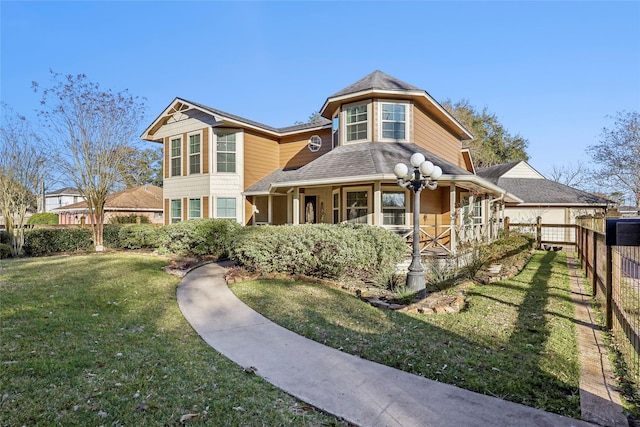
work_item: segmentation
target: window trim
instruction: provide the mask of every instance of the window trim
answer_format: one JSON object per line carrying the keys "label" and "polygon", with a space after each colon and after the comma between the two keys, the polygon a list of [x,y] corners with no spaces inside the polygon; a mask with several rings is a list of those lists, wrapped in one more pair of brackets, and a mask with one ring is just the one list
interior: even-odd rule
{"label": "window trim", "polygon": [[[181,222],[182,220],[182,215],[183,211],[182,204],[182,199],[170,199],[169,210],[169,224]],[[173,205],[176,201],[179,205],[179,216],[174,216],[173,213]]]}
{"label": "window trim", "polygon": [[[182,176],[183,172],[182,170],[183,144],[183,137],[184,136],[180,135],[169,137],[169,166],[168,164],[169,172],[169,178],[173,177]],[[178,141],[179,155],[175,156],[173,154],[173,147],[172,145],[174,141]],[[179,170],[177,174],[174,174],[173,163],[174,159],[178,159],[178,168]]]}
{"label": "window trim", "polygon": [[[338,190],[333,190],[332,193],[332,218],[333,224],[339,224],[340,222],[341,214],[340,192],[339,188]],[[336,200],[337,202],[337,207],[336,204]]]}
{"label": "window trim", "polygon": [[[202,131],[192,132],[187,134],[187,141],[188,171],[188,175],[202,174],[203,162],[203,138]],[[191,152],[191,137],[196,135],[200,136],[199,137],[199,150],[196,154]],[[191,172],[192,166],[191,160],[193,156],[199,155],[198,172]]]}
{"label": "window trim", "polygon": [[343,220],[342,222],[349,223],[356,223],[352,220],[349,220],[347,200],[349,193],[360,192],[367,192],[367,212],[366,217],[367,219],[365,223],[371,225],[372,223],[372,205],[373,201],[372,194],[372,188],[369,186],[359,186],[357,187],[348,187],[343,190],[343,194],[341,199],[342,205],[341,211]]}
{"label": "window trim", "polygon": [[[232,219],[236,221],[238,220],[238,212],[237,199],[236,197],[232,197],[220,196],[222,197],[216,197],[215,200],[216,207],[215,205],[216,218],[225,219]],[[232,200],[235,202],[233,203],[234,209],[234,215],[233,217],[229,216],[220,216],[219,213],[220,205],[220,201],[221,199]]]}
{"label": "window trim", "polygon": [[[407,190],[398,189],[391,187],[384,187],[381,189],[382,193],[381,207],[382,221],[382,226],[386,228],[406,228],[410,224],[409,211],[409,200],[410,196]],[[386,209],[404,210],[404,224],[384,224],[384,214],[385,208],[384,203],[384,193],[402,193],[405,195],[404,206],[403,208],[397,207],[387,207]]]}
{"label": "window trim", "polygon": [[321,148],[323,143],[322,139],[319,135],[315,134],[309,138],[308,143],[308,148],[310,152],[314,153],[318,152]]}
{"label": "window trim", "polygon": [[[194,197],[196,198],[188,198],[187,214],[187,218],[190,219],[202,218],[202,198]],[[191,202],[193,201],[198,201],[199,203],[199,215],[197,216],[193,216],[192,213]]]}
{"label": "window trim", "polygon": [[[239,132],[235,130],[231,129],[216,129],[215,134],[215,167],[216,173],[233,174],[238,173],[238,136]],[[222,153],[227,154],[234,153],[234,171],[219,171],[219,163],[218,156]],[[235,147],[234,151],[220,151],[218,148],[220,133],[224,135],[234,135],[234,141]]]}
{"label": "window trim", "polygon": [[[411,103],[407,101],[395,100],[380,100],[377,105],[378,115],[377,113],[378,123],[378,136],[380,141],[391,142],[409,142],[410,138],[409,135],[411,127]],[[404,138],[400,139],[390,138],[385,138],[383,135],[383,105],[403,105],[405,109],[405,118],[404,122],[405,126],[405,133]],[[398,123],[398,121],[393,121],[385,120],[384,122]]]}
{"label": "window trim", "polygon": [[[341,140],[343,141],[343,145],[366,142],[371,141],[372,135],[372,103],[370,99],[365,101],[348,104],[343,106],[342,116],[340,121],[342,130],[341,133]],[[367,133],[366,138],[349,141],[347,128],[356,124],[361,124],[362,122],[348,123],[347,122],[348,109],[360,107],[358,106],[364,106],[367,108],[366,115],[366,127]]]}

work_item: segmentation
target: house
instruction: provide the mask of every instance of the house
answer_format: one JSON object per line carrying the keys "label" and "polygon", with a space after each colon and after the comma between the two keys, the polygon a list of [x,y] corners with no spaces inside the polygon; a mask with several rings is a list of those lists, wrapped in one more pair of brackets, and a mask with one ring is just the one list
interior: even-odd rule
{"label": "house", "polygon": [[469,151],[462,149],[462,142],[473,137],[466,129],[424,90],[379,71],[375,71],[327,98],[319,111],[324,120],[314,123],[276,128],[185,99],[175,98],[144,132],[141,138],[164,145],[164,224],[196,218],[229,218],[246,225],[354,222],[378,225],[408,236],[412,225],[413,193],[397,185],[394,167],[399,162],[408,163],[412,153],[422,153],[426,159],[441,167],[443,172],[435,191],[422,191],[420,208],[421,248],[422,252],[453,253],[461,242],[494,236],[502,224],[504,202],[521,203],[521,199],[476,174]]}
{"label": "house", "polygon": [[[146,216],[150,223],[163,224],[163,189],[159,187],[151,185],[144,185],[117,192],[107,196],[105,206],[105,223],[109,223],[112,218],[118,216],[126,216],[131,215]],[[91,224],[91,218],[88,211],[87,202],[83,201],[73,204],[54,209],[51,211],[59,215],[59,224]]]}
{"label": "house", "polygon": [[54,209],[80,202],[84,200],[84,198],[79,190],[75,188],[70,187],[66,187],[61,189],[50,192],[45,194],[45,212],[50,212]]}
{"label": "house", "polygon": [[[478,169],[477,174],[488,181],[523,200],[516,203],[508,201],[505,206],[504,213],[511,223],[532,224],[540,217],[543,224],[576,224],[576,217],[588,215],[604,215],[614,202],[608,199],[547,179],[524,160]],[[542,237],[544,240],[559,241],[573,241],[573,231],[569,229],[557,228],[544,228]]]}

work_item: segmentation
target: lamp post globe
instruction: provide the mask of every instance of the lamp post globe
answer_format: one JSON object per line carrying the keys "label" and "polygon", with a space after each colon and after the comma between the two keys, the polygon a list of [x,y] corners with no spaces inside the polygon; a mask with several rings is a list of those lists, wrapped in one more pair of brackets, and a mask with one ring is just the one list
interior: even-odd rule
{"label": "lamp post globe", "polygon": [[417,294],[424,293],[426,289],[426,284],[423,267],[422,268],[420,249],[420,196],[421,192],[425,187],[431,190],[437,189],[437,181],[442,175],[442,169],[431,162],[426,160],[422,153],[414,153],[409,160],[414,171],[410,171],[408,166],[403,163],[396,164],[393,171],[398,180],[398,186],[414,191],[413,224],[412,261],[409,267],[406,282],[406,287]]}

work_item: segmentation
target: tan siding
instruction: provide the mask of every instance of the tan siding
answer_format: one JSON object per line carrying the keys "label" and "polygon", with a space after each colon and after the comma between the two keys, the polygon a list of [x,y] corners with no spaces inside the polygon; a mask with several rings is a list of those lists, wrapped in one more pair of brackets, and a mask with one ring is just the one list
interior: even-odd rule
{"label": "tan siding", "polygon": [[182,218],[183,220],[187,220],[188,218],[187,213],[188,201],[188,197],[187,199],[186,197],[182,199]]}
{"label": "tan siding", "polygon": [[435,121],[420,107],[416,105],[414,111],[414,143],[426,149],[436,155],[456,165],[463,167],[460,162],[461,160],[459,154],[462,147],[461,141],[447,131]]}
{"label": "tan siding", "polygon": [[[303,133],[292,136],[282,137],[280,145],[279,168],[293,168],[302,166],[316,159],[331,150],[331,129],[322,129],[324,130]],[[322,147],[316,152],[311,152],[308,148],[308,141],[312,135],[318,135],[322,140]]]}
{"label": "tan siding", "polygon": [[202,131],[202,154],[201,152],[202,158],[202,174],[209,174],[209,128],[204,128]]}
{"label": "tan siding", "polygon": [[244,189],[248,188],[274,171],[279,168],[278,157],[278,139],[265,137],[249,131],[245,131],[244,136]]}
{"label": "tan siding", "polygon": [[170,200],[168,199],[164,199],[164,210],[163,214],[164,222],[165,225],[168,225],[170,220]]}
{"label": "tan siding", "polygon": [[202,217],[204,218],[208,218],[210,217],[209,212],[209,197],[207,196],[203,196],[202,201]]}
{"label": "tan siding", "polygon": [[169,137],[165,137],[164,140],[164,166],[163,164],[164,172],[164,178],[169,178],[170,164],[170,148]]}

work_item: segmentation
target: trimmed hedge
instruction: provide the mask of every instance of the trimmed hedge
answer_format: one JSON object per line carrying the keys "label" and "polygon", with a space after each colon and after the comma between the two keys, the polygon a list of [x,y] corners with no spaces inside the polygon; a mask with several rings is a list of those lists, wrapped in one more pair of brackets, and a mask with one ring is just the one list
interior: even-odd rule
{"label": "trimmed hedge", "polygon": [[118,235],[119,243],[119,247],[125,249],[154,249],[158,247],[158,240],[161,228],[149,225],[144,225],[128,225],[120,227]]}
{"label": "trimmed hedge", "polygon": [[227,257],[231,246],[235,239],[235,236],[242,227],[236,222],[231,220],[221,219],[193,219],[186,221],[167,225],[161,228],[157,234],[158,250],[159,253],[170,253],[182,255],[190,255],[199,256],[212,255],[220,258]]}
{"label": "trimmed hedge", "polygon": [[230,254],[232,259],[249,270],[261,273],[277,273],[300,274],[314,277],[341,280],[346,278],[366,281],[373,280],[394,270],[406,251],[405,241],[400,236],[376,226],[345,224],[334,225],[322,224],[245,227],[237,235],[237,239]]}
{"label": "trimmed hedge", "polygon": [[39,213],[35,213],[28,219],[27,224],[34,225],[58,225],[59,221],[58,215],[53,213],[47,212],[43,212]]}
{"label": "trimmed hedge", "polygon": [[90,250],[93,246],[92,233],[90,229],[67,228],[38,228],[25,231],[25,243],[23,248],[26,255],[40,255],[49,253],[83,251]]}

